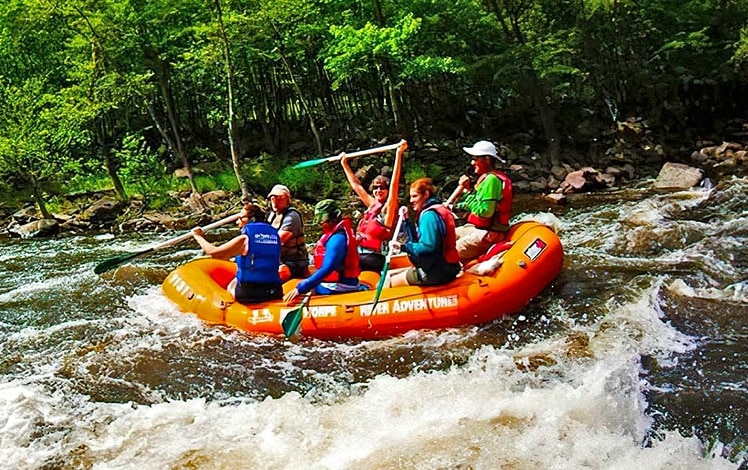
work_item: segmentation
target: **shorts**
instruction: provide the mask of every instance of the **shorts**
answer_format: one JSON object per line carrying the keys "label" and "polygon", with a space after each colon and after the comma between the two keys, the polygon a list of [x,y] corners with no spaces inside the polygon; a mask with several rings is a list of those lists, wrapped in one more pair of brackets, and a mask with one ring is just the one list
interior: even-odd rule
{"label": "shorts", "polygon": [[238,283],[235,292],[235,297],[238,302],[243,303],[256,303],[265,301],[283,299],[283,288],[282,284],[246,283]]}
{"label": "shorts", "polygon": [[385,257],[383,254],[374,252],[360,252],[359,255],[360,269],[363,271],[370,271],[374,272],[381,273],[385,263]]}
{"label": "shorts", "polygon": [[457,239],[456,244],[456,248],[463,263],[473,260],[484,254],[491,246],[500,241],[506,239],[506,233],[496,232],[490,232],[486,230],[477,228],[471,224],[466,224],[456,229],[456,233]]}
{"label": "shorts", "polygon": [[445,265],[438,271],[427,273],[422,268],[412,267],[406,271],[406,279],[409,285],[435,285],[447,283],[456,278],[462,268],[459,263],[455,264],[449,264]]}
{"label": "shorts", "polygon": [[314,289],[315,293],[319,295],[329,295],[346,293],[360,291],[368,290],[368,286],[364,284],[352,285],[338,283],[326,282],[322,282]]}

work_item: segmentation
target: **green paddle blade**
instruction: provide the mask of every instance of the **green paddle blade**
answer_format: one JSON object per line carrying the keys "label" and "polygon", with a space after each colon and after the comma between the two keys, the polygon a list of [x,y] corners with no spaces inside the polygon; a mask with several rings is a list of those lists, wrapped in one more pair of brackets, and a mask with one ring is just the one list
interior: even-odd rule
{"label": "green paddle blade", "polygon": [[380,276],[377,286],[374,298],[372,304],[371,312],[374,312],[380,297],[381,293],[383,289],[386,278],[386,275],[389,269],[390,262],[390,258],[387,258]]}
{"label": "green paddle blade", "polygon": [[315,166],[326,161],[328,161],[328,159],[315,159],[317,160],[312,160],[301,162],[293,166],[294,169],[298,169],[305,168],[313,166]]}
{"label": "green paddle blade", "polygon": [[305,296],[300,306],[287,314],[282,322],[282,327],[284,334],[287,338],[294,336],[300,332],[300,324],[303,317],[303,310],[306,306],[311,296],[311,292]]}
{"label": "green paddle blade", "polygon": [[155,250],[151,248],[151,249],[146,250],[134,253],[130,253],[126,255],[113,258],[105,261],[96,266],[94,269],[95,274],[101,274],[128,262],[136,258],[145,255]]}

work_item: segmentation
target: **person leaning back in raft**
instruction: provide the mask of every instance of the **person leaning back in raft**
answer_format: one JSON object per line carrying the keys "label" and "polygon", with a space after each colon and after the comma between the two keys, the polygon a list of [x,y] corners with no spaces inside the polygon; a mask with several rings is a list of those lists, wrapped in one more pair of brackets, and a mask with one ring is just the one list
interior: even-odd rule
{"label": "person leaning back in raft", "polygon": [[297,300],[299,296],[313,290],[315,294],[324,295],[364,290],[366,287],[359,284],[360,267],[356,241],[350,217],[344,217],[336,202],[330,199],[326,199],[317,203],[314,210],[314,222],[321,224],[323,235],[315,246],[313,256],[314,264],[317,269],[309,278],[299,281],[295,288],[288,292],[284,298],[287,304],[291,305]]}
{"label": "person leaning back in raft", "polygon": [[459,183],[467,192],[454,207],[469,211],[466,224],[456,229],[457,242],[456,246],[462,263],[464,264],[484,254],[493,245],[505,239],[509,230],[513,195],[511,181],[507,175],[495,168],[496,161],[506,162],[498,156],[493,142],[480,141],[471,147],[464,147],[463,150],[471,156],[471,164],[478,178],[474,188],[471,185],[470,178],[466,175],[460,176]]}
{"label": "person leaning back in raft", "polygon": [[392,228],[397,214],[399,182],[401,171],[403,154],[407,148],[407,143],[397,149],[391,180],[385,176],[379,175],[373,179],[367,192],[349,164],[349,157],[343,152],[340,161],[347,179],[351,187],[361,201],[367,208],[358,225],[356,233],[361,269],[363,271],[381,272],[385,262],[383,249],[392,237]]}
{"label": "person leaning back in raft", "polygon": [[254,303],[283,298],[283,289],[279,273],[281,246],[279,234],[270,224],[263,221],[264,215],[257,205],[246,203],[243,208],[237,221],[242,234],[217,247],[205,239],[202,229],[198,227],[192,230],[192,234],[205,253],[213,258],[227,260],[233,257],[237,265],[237,275],[226,288],[239,303]]}

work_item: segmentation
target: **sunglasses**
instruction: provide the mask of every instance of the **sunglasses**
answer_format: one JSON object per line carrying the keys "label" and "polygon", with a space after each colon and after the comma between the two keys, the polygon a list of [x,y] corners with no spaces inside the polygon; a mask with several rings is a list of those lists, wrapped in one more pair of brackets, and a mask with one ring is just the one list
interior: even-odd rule
{"label": "sunglasses", "polygon": [[382,185],[374,185],[376,186],[372,186],[372,190],[387,190],[389,189],[388,186]]}

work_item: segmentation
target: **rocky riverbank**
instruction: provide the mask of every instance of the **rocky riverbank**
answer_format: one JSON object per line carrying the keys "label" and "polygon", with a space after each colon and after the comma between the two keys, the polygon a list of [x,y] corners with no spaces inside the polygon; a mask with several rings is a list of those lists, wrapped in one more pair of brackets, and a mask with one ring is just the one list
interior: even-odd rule
{"label": "rocky riverbank", "polygon": [[[705,176],[715,181],[733,174],[740,177],[748,176],[748,146],[739,143],[725,142],[719,145],[705,145],[691,153],[684,163],[662,162],[662,158],[654,159],[650,155],[633,159],[631,150],[627,152],[628,158],[617,157],[614,152],[605,159],[600,159],[601,166],[564,164],[547,168],[539,156],[529,151],[518,153],[505,146],[501,148],[510,163],[505,169],[513,182],[515,194],[536,194],[552,203],[563,204],[568,194],[607,190],[627,186],[642,180],[656,178],[652,189],[667,190],[687,188],[699,184]],[[236,212],[240,206],[240,195],[224,191],[214,191],[198,195],[187,192],[171,194],[176,204],[158,211],[148,210],[142,200],[118,201],[110,191],[66,196],[63,213],[54,213],[54,219],[40,219],[33,205],[4,215],[0,224],[0,232],[6,236],[25,238],[53,236],[68,236],[89,233],[184,230],[209,223]],[[303,212],[310,213],[314,201],[297,200],[293,202]],[[456,167],[452,173],[459,176],[464,161],[450,164]],[[441,182],[444,189],[457,183],[454,179]],[[265,207],[269,204],[260,196],[259,203]],[[373,177],[364,173],[360,175],[367,185],[366,178]],[[349,199],[352,210],[356,205],[356,200]]]}

